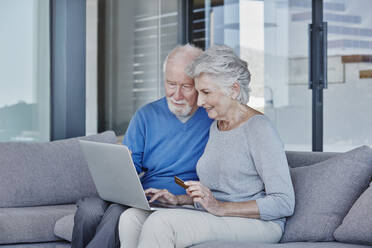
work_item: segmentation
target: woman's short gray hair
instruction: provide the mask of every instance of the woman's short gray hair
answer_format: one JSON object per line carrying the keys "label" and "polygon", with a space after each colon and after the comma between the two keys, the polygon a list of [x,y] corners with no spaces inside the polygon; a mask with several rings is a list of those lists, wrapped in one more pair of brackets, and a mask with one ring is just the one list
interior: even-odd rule
{"label": "woman's short gray hair", "polygon": [[247,67],[247,63],[239,58],[230,47],[223,45],[214,45],[207,50],[194,60],[192,64],[187,67],[186,72],[190,77],[194,78],[200,76],[203,72],[213,77],[221,87],[228,95],[231,91],[230,85],[231,87],[236,81],[240,86],[240,92],[237,98],[237,100],[243,104],[247,103],[249,99],[249,86],[251,75]]}

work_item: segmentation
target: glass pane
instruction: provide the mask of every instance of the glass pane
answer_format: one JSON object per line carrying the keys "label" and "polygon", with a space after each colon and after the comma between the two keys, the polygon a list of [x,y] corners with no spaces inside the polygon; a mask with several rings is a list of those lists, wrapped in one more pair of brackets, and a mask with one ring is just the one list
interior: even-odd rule
{"label": "glass pane", "polygon": [[1,33],[0,45],[0,141],[48,141],[50,132],[49,101],[50,82],[49,77],[49,0],[2,0],[0,3],[0,35]]}
{"label": "glass pane", "polygon": [[179,24],[178,1],[168,0],[160,0],[154,1],[142,0],[130,1],[112,0],[102,2],[105,7],[105,12],[100,12],[99,17],[104,24],[99,29],[99,37],[105,37],[101,42],[105,47],[100,46],[101,60],[99,57],[99,104],[99,127],[100,131],[110,129],[115,131],[118,136],[124,134],[131,118],[136,110],[147,103],[164,96],[163,83],[163,62],[169,51],[177,45],[178,41]]}
{"label": "glass pane", "polygon": [[311,0],[267,0],[263,1],[245,0],[194,0],[192,40],[194,44],[207,49],[211,44],[225,44],[233,48],[238,55],[247,62],[252,75],[251,86],[251,96],[248,105],[265,113],[275,124],[285,144],[287,150],[311,150],[311,92],[308,88],[308,25],[311,21]]}
{"label": "glass pane", "polygon": [[342,0],[332,0],[324,3],[324,19],[328,24],[328,89],[324,89],[324,151],[345,151],[364,144],[372,146],[372,76],[372,20],[371,15],[372,5],[372,1],[368,0],[354,0],[350,1]]}

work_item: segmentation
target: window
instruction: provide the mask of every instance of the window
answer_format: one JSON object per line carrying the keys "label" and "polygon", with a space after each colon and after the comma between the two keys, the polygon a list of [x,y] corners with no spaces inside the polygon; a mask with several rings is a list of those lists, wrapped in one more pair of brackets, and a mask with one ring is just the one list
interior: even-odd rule
{"label": "window", "polygon": [[127,1],[113,0],[100,2],[98,18],[101,24],[98,29],[98,69],[98,130],[101,131],[110,129],[115,131],[117,135],[123,135],[135,111],[142,106],[149,102],[164,96],[163,81],[163,62],[168,52],[178,44],[179,32],[183,32],[179,28],[179,1],[167,0],[150,1],[146,0]]}
{"label": "window", "polygon": [[[240,57],[247,61],[252,74],[250,106],[264,112],[275,124],[285,145],[287,150],[301,150],[310,151],[312,143],[312,92],[308,88],[308,75],[309,49],[308,24],[312,22],[312,0],[193,0],[191,40],[200,47],[207,48],[213,44],[226,44],[233,48]],[[324,151],[333,151],[342,152],[363,144],[372,145],[372,109],[372,28],[372,20],[369,13],[372,8],[372,2],[368,0],[331,0],[323,2],[324,21],[328,22],[328,89],[324,89]]]}
{"label": "window", "polygon": [[49,0],[6,0],[0,2],[0,31],[1,35],[0,46],[0,141],[48,141],[50,134],[50,119],[49,108],[50,96],[49,92],[50,88],[49,71],[50,67],[49,62]]}
{"label": "window", "polygon": [[[224,44],[233,48],[236,54],[249,63],[248,67],[252,75],[250,99],[248,105],[264,113],[273,121],[279,132],[287,150],[311,150],[311,91],[307,89],[307,84],[297,84],[297,78],[307,78],[308,45],[307,27],[311,20],[299,23],[294,23],[291,16],[300,11],[293,1],[287,1],[219,0],[193,0],[192,25],[192,42],[206,48],[214,44]],[[303,62],[300,69],[293,68],[298,64],[294,63],[299,56]],[[296,33],[298,29],[303,30],[300,34]]]}
{"label": "window", "polygon": [[340,1],[333,0],[324,3],[324,20],[328,22],[328,89],[324,90],[324,151],[346,151],[361,145],[372,145],[372,74],[372,19],[369,17],[372,9],[372,2],[364,0]]}

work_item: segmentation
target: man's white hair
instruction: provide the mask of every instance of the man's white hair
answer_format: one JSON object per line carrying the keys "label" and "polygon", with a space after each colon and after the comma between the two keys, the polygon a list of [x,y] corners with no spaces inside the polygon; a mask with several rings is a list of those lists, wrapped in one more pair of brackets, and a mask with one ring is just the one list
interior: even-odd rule
{"label": "man's white hair", "polygon": [[201,54],[202,54],[203,50],[192,45],[188,43],[185,45],[178,45],[173,49],[169,52],[164,61],[163,66],[163,71],[165,74],[168,62],[179,59],[182,60],[187,60],[184,62],[188,62],[190,63]]}
{"label": "man's white hair", "polygon": [[237,99],[240,103],[245,104],[249,101],[249,84],[251,79],[251,75],[248,69],[247,63],[239,58],[230,47],[223,45],[214,45],[207,50],[192,62],[193,63],[187,67],[186,72],[190,77],[194,78],[200,76],[203,72],[211,76],[212,76],[225,92],[226,94],[230,94],[232,85],[236,82],[240,85],[240,92]]}

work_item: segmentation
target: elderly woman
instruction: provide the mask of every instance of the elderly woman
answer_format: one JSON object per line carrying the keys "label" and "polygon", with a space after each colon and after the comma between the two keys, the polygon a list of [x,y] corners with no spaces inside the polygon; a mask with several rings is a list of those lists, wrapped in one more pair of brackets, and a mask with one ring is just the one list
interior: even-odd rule
{"label": "elderly woman", "polygon": [[248,106],[250,75],[246,62],[238,58],[228,46],[213,46],[197,58],[188,69],[188,74],[195,79],[195,86],[199,94],[198,105],[204,107],[209,117],[215,120],[210,129],[210,136],[203,155],[198,161],[196,169],[200,181],[187,181],[186,195],[174,195],[165,190],[149,189],[144,192],[151,197],[150,202],[158,201],[175,205],[194,204],[205,211],[178,209],[169,209],[150,212],[133,208],[123,213],[119,223],[119,230],[122,247],[185,247],[208,241],[233,241],[263,243],[277,243],[281,238],[285,223],[285,217],[292,215],[294,208],[294,193],[287,162],[282,143],[278,134],[268,118],[258,111]]}

